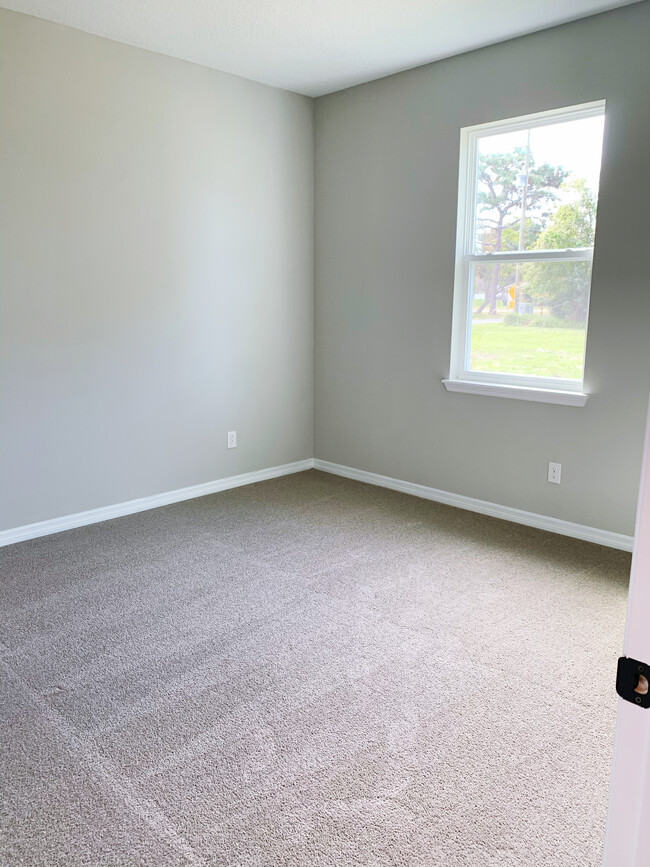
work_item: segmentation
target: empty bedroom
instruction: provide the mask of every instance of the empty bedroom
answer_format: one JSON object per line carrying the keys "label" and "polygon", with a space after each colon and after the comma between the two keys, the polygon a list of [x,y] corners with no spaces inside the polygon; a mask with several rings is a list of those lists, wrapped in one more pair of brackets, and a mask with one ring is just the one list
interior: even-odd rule
{"label": "empty bedroom", "polygon": [[0,867],[398,867],[650,867],[650,428],[650,283],[647,247],[650,192],[650,2],[387,0],[377,3],[196,0],[131,3],[126,0],[0,0]]}

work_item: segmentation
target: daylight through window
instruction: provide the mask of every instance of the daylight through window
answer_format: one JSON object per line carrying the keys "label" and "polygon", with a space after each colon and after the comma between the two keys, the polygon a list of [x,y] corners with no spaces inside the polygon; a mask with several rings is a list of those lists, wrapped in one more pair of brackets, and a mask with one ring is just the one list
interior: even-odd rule
{"label": "daylight through window", "polygon": [[601,102],[462,130],[457,258],[451,379],[558,390],[582,391],[605,104]]}

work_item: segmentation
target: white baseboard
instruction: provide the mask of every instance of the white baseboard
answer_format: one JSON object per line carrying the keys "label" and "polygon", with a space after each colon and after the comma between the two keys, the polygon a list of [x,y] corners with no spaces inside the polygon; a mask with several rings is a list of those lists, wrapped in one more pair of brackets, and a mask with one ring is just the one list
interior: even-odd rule
{"label": "white baseboard", "polygon": [[14,528],[0,532],[0,547],[82,526],[115,518],[269,479],[314,468],[327,472],[464,509],[626,551],[633,551],[633,537],[533,513],[440,490],[434,488],[348,467],[318,459],[308,459],[300,461],[221,479],[155,495]]}
{"label": "white baseboard", "polygon": [[580,539],[625,551],[633,551],[633,537],[530,512],[440,490],[434,488],[344,466],[315,458],[313,463],[315,469],[357,480],[366,483],[399,491],[426,499],[555,533]]}
{"label": "white baseboard", "polygon": [[131,514],[245,485],[310,469],[314,466],[313,458],[225,478],[112,505],[18,527],[0,532],[0,547],[27,540]]}

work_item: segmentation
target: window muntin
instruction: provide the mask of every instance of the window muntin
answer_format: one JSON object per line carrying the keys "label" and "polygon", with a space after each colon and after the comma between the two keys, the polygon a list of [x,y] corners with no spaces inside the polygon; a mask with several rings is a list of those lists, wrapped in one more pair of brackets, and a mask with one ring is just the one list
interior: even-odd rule
{"label": "window muntin", "polygon": [[577,391],[582,390],[596,212],[604,120],[604,101],[462,130],[461,137],[461,168],[451,378],[455,379]]}

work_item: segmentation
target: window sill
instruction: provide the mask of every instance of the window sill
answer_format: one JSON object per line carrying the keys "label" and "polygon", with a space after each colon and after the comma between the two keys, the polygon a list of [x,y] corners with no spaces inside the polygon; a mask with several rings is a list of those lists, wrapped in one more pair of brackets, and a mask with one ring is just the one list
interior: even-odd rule
{"label": "window sill", "polygon": [[458,392],[505,398],[573,406],[584,406],[589,396],[585,393],[549,389],[468,381],[464,380],[443,379],[442,382],[447,391]]}

